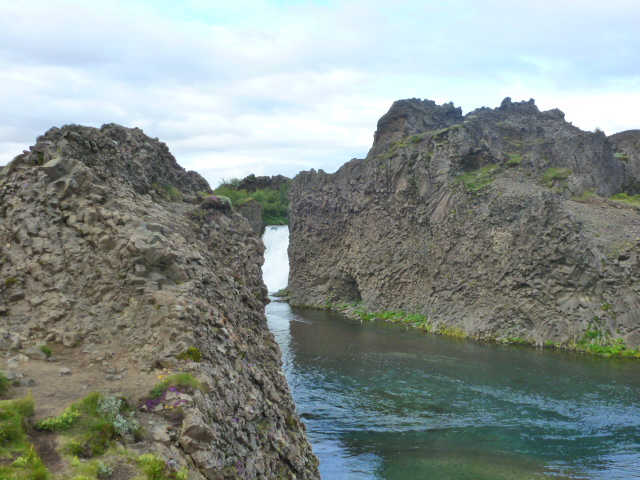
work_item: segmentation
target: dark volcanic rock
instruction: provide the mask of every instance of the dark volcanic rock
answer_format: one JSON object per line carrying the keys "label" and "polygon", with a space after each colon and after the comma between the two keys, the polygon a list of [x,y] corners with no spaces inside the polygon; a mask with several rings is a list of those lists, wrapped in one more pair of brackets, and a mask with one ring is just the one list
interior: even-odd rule
{"label": "dark volcanic rock", "polygon": [[626,192],[633,195],[640,194],[640,130],[629,130],[612,135],[608,137],[611,143],[615,155],[622,163],[627,174],[627,183],[625,187]]}
{"label": "dark volcanic rock", "polygon": [[252,174],[242,179],[235,189],[239,190],[243,189],[250,193],[258,190],[265,189],[276,190],[290,180],[289,178],[282,175],[270,176],[256,176]]}
{"label": "dark volcanic rock", "polygon": [[[409,100],[396,102],[379,122],[373,147],[365,160],[351,160],[335,173],[302,172],[294,179],[290,192],[290,292],[292,304],[320,306],[360,301],[368,311],[403,310],[427,315],[435,331],[453,329],[467,335],[486,338],[522,337],[538,344],[550,341],[571,345],[589,328],[596,328],[613,337],[623,336],[628,344],[640,345],[640,313],[638,247],[640,240],[640,218],[635,208],[603,199],[622,190],[633,178],[604,134],[581,131],[565,121],[561,110],[540,112],[533,101],[513,102],[507,97],[497,109],[481,108],[462,117],[451,103],[440,107],[429,101]],[[482,171],[488,179],[485,186],[475,182]]]}
{"label": "dark volcanic rock", "polygon": [[[144,448],[188,466],[193,479],[271,478],[302,479],[318,478],[317,460],[311,450],[281,369],[280,350],[268,328],[263,310],[268,294],[261,275],[264,246],[243,217],[222,200],[210,196],[196,205],[196,192],[210,191],[206,181],[195,172],[187,172],[178,165],[165,145],[146,136],[142,131],[108,124],[100,129],[72,126],[49,130],[31,150],[13,160],[0,175],[0,335],[4,349],[17,349],[48,343],[56,348],[63,345],[93,356],[92,366],[106,358],[147,371],[162,367],[191,372],[202,384],[202,389],[176,399],[185,416],[169,424],[161,410],[147,413],[157,426],[145,433]],[[129,375],[110,367],[106,375],[115,390]],[[204,361],[186,361],[184,353],[195,350]],[[70,365],[75,377],[80,368]],[[89,393],[79,389],[78,399]]]}
{"label": "dark volcanic rock", "polygon": [[430,100],[415,99],[395,101],[390,109],[378,122],[377,129],[374,135],[374,140],[372,148],[369,153],[370,156],[386,151],[390,144],[409,136],[431,130],[449,127],[462,121],[462,108],[455,108],[452,102],[441,106]]}
{"label": "dark volcanic rock", "polygon": [[247,219],[251,227],[261,238],[264,233],[266,228],[265,222],[263,220],[263,207],[260,203],[253,199],[248,199],[248,200],[235,206],[236,210]]}

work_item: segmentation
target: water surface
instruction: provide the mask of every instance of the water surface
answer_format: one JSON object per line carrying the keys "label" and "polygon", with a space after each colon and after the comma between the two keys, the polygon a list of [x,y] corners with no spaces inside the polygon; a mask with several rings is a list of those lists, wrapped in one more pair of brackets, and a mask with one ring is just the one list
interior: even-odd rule
{"label": "water surface", "polygon": [[623,480],[640,477],[640,382],[637,361],[611,360],[552,350],[482,344],[471,341],[434,336],[384,323],[352,321],[325,311],[291,309],[288,304],[273,302],[267,308],[269,324],[283,350],[284,370],[315,451],[320,459],[323,479],[525,479],[554,478]]}
{"label": "water surface", "polygon": [[[352,321],[331,312],[293,309],[286,303],[273,302],[267,306],[267,318],[283,353],[284,369],[300,414],[305,422],[324,480],[415,480],[590,479],[617,480],[640,479],[640,361],[607,359],[557,350],[487,344],[426,334],[405,327],[377,322]],[[265,236],[266,260],[263,272],[270,293],[286,286],[288,227],[269,227]]]}

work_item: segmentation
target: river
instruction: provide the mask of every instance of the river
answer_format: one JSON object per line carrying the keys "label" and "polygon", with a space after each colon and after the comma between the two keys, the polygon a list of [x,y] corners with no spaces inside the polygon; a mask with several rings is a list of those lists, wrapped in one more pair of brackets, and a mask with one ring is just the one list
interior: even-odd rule
{"label": "river", "polygon": [[[291,308],[288,304],[274,301],[267,306],[268,323],[282,350],[285,373],[312,443],[324,480],[381,480],[430,479],[434,480],[569,479],[640,480],[640,362],[632,360],[608,359],[550,349],[498,345],[432,335],[382,322],[358,322],[330,312]],[[282,243],[288,241],[287,227],[269,227],[265,235],[265,279],[270,292],[285,287],[288,262]]]}

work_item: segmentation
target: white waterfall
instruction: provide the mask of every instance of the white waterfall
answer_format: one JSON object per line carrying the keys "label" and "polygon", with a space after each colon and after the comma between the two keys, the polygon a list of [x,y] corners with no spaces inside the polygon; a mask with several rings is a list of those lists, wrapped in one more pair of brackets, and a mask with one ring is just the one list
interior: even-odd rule
{"label": "white waterfall", "polygon": [[266,247],[265,256],[265,262],[262,268],[263,274],[263,278],[269,292],[274,293],[286,287],[288,283],[289,265],[288,255],[289,233],[288,226],[267,226],[262,239]]}

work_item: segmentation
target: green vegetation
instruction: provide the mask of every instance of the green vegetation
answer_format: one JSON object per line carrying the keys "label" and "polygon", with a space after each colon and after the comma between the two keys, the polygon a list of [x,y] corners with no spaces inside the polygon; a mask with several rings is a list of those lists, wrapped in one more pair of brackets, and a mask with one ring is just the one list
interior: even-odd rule
{"label": "green vegetation", "polygon": [[486,187],[495,180],[495,175],[500,173],[500,168],[496,165],[488,165],[477,170],[465,173],[461,175],[457,178],[457,182],[463,184],[471,192],[478,192]]}
{"label": "green vegetation", "polygon": [[618,152],[619,153],[615,153],[614,156],[615,158],[621,161],[628,162],[630,158],[630,156],[629,155],[624,153]]}
{"label": "green vegetation", "polygon": [[[171,462],[165,462],[161,457],[148,453],[136,458],[122,446],[116,446],[116,441],[135,439],[139,432],[138,424],[133,418],[133,412],[124,398],[94,392],[70,406],[60,415],[35,423],[36,428],[62,432],[60,439],[64,456],[68,463],[69,473],[65,477],[74,480],[100,480],[112,478],[114,474],[114,459],[119,457],[136,466],[139,473],[136,479],[159,480],[189,480],[189,472],[186,467],[178,468]],[[35,451],[26,434],[27,420],[34,413],[34,403],[30,394],[22,399],[0,401],[0,479],[35,480],[50,480],[54,478]],[[93,458],[107,453],[102,459]]]}
{"label": "green vegetation", "polygon": [[505,344],[514,345],[533,345],[532,341],[524,338],[518,337],[506,337],[501,339],[501,342]]}
{"label": "green vegetation", "polygon": [[[584,352],[610,357],[640,358],[640,350],[635,349],[627,346],[622,338],[614,338],[605,326],[605,321],[598,316],[594,316],[582,338],[576,343],[575,347]],[[615,314],[611,312],[613,307],[611,303],[604,303],[600,308],[604,315],[612,315],[612,318],[616,318]]]}
{"label": "green vegetation", "polygon": [[577,196],[573,196],[571,199],[578,202],[585,203],[589,202],[591,199],[595,199],[599,196],[592,190],[594,189],[585,189]]}
{"label": "green vegetation", "polygon": [[552,187],[558,182],[564,182],[572,173],[572,169],[562,168],[557,168],[551,167],[546,170],[543,174],[540,180],[540,183],[548,187]]}
{"label": "green vegetation", "polygon": [[619,193],[609,197],[610,199],[615,201],[622,202],[634,205],[640,205],[640,195],[636,195],[630,196],[625,193]]}
{"label": "green vegetation", "polygon": [[74,409],[69,408],[57,416],[43,419],[36,422],[34,426],[36,430],[60,431],[69,430],[76,420],[80,419],[81,413]]}
{"label": "green vegetation", "polygon": [[240,179],[232,179],[215,189],[213,193],[219,198],[224,197],[228,198],[231,204],[235,205],[239,205],[252,199],[261,204],[263,208],[263,220],[266,224],[273,225],[286,225],[288,222],[288,192],[291,182],[287,181],[276,190],[268,189],[259,189],[254,192],[249,193],[244,189],[237,190],[232,187],[240,183]]}
{"label": "green vegetation", "polygon": [[40,345],[40,350],[45,354],[47,358],[51,357],[52,353],[53,353],[51,348],[47,345],[42,345],[41,347]]}
{"label": "green vegetation", "polygon": [[26,435],[26,426],[27,418],[33,415],[34,409],[34,402],[30,394],[20,399],[0,401],[0,478],[24,480],[46,480],[50,478],[50,474],[41,460],[35,452]]}
{"label": "green vegetation", "polygon": [[184,467],[177,471],[166,463],[165,461],[156,455],[151,453],[146,453],[137,458],[136,462],[145,474],[147,480],[188,480],[189,477],[188,470]]}
{"label": "green vegetation", "polygon": [[520,155],[516,154],[509,154],[509,159],[505,164],[505,166],[511,168],[519,166],[522,162],[522,158]]}
{"label": "green vegetation", "polygon": [[0,396],[4,394],[8,390],[10,386],[10,382],[7,379],[4,373],[5,372],[0,371]]}
{"label": "green vegetation", "polygon": [[189,373],[177,373],[162,379],[162,381],[155,385],[150,392],[150,396],[155,399],[162,397],[168,388],[175,387],[180,387],[193,390],[201,389],[202,387],[199,381]]}
{"label": "green vegetation", "polygon": [[203,357],[201,352],[198,348],[194,347],[190,347],[183,352],[176,356],[180,360],[190,360],[198,363],[202,361]]}
{"label": "green vegetation", "polygon": [[348,315],[363,320],[372,320],[377,319],[386,321],[392,323],[397,323],[408,324],[424,331],[431,331],[431,325],[428,318],[424,315],[416,313],[410,313],[403,311],[396,311],[368,312],[360,302],[348,303],[340,305],[333,305],[328,302],[325,306],[326,308],[346,313]]}
{"label": "green vegetation", "polygon": [[576,349],[589,353],[610,357],[640,358],[640,350],[629,347],[625,344],[622,338],[613,338],[607,333],[597,330],[588,329],[583,336],[583,338],[576,343]]}
{"label": "green vegetation", "polygon": [[8,277],[4,282],[5,287],[9,287],[13,285],[18,283],[20,281],[16,278],[12,277]]}
{"label": "green vegetation", "polygon": [[155,182],[151,184],[152,189],[156,191],[160,196],[172,202],[177,202],[182,200],[182,194],[180,190],[172,185],[168,184],[159,184]]}
{"label": "green vegetation", "polygon": [[124,398],[104,395],[98,392],[93,392],[86,397],[71,405],[61,414],[56,417],[41,420],[35,423],[35,428],[41,430],[62,431],[67,439],[64,448],[66,452],[74,456],[86,458],[102,455],[114,444],[116,440],[129,435],[134,435],[138,433],[138,426],[133,417],[133,412]]}

